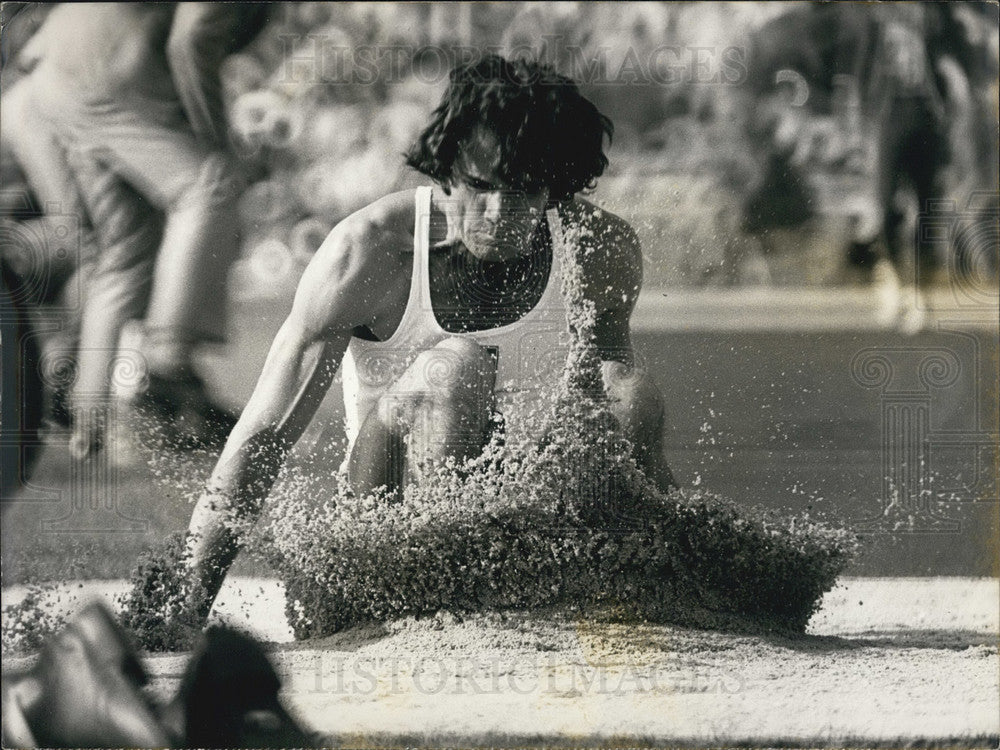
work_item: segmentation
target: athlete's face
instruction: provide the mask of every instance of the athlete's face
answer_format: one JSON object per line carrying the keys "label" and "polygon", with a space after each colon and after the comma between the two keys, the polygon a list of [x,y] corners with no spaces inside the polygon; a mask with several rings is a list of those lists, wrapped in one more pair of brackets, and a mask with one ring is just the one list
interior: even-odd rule
{"label": "athlete's face", "polygon": [[449,196],[446,200],[451,221],[469,252],[479,259],[487,261],[502,261],[521,256],[529,250],[531,234],[543,216],[548,197],[548,188],[528,190],[507,184],[498,176],[499,145],[496,137],[492,131],[479,126],[461,146],[454,165]]}

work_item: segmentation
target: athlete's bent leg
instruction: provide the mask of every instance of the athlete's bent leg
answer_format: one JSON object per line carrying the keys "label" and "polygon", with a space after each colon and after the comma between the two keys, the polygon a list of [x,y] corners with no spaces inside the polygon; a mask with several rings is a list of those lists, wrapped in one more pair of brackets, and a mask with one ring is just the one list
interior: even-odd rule
{"label": "athlete's bent leg", "polygon": [[352,487],[358,495],[384,486],[391,494],[412,481],[419,481],[423,468],[451,458],[460,463],[479,454],[488,439],[494,406],[494,387],[496,375],[496,359],[489,351],[467,338],[452,337],[419,355],[390,390],[382,397],[363,422],[348,462],[348,476]]}

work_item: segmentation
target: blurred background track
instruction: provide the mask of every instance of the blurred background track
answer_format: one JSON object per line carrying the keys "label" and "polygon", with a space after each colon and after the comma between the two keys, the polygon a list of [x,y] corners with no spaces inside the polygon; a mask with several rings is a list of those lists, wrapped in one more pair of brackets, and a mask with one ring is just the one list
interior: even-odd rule
{"label": "blurred background track", "polygon": [[[640,362],[652,372],[667,402],[666,452],[682,485],[703,487],[742,504],[761,504],[783,513],[803,511],[866,531],[866,549],[851,573],[867,575],[996,575],[1000,504],[997,487],[997,342],[995,322],[969,323],[969,316],[934,320],[940,329],[906,337],[873,319],[879,302],[872,292],[789,289],[773,295],[747,291],[695,292],[676,289],[646,292],[638,306],[635,344]],[[148,454],[127,431],[111,442],[107,461],[83,473],[73,467],[59,435],[52,435],[30,485],[7,514],[3,527],[4,584],[30,576],[59,578],[68,574],[68,551],[78,546],[78,565],[97,578],[127,576],[140,553],[169,532],[186,527],[192,498],[212,467],[211,454]],[[252,391],[272,339],[291,302],[286,298],[233,303],[231,343],[207,357],[209,383],[231,408],[240,409]],[[328,474],[339,460],[343,435],[341,393],[336,383],[292,458],[302,470]],[[922,434],[903,433],[894,438],[903,445],[926,444],[925,469],[914,474],[897,465],[887,422],[899,407],[898,391],[917,393],[929,419]],[[880,388],[858,375],[859,358],[873,353],[889,357],[895,380]],[[920,385],[920,363],[941,356],[955,377],[947,386]],[[87,477],[106,486],[84,491]],[[244,561],[242,570],[262,570],[258,562]],[[885,478],[894,476],[903,487],[895,488]],[[99,507],[83,508],[92,499]]]}

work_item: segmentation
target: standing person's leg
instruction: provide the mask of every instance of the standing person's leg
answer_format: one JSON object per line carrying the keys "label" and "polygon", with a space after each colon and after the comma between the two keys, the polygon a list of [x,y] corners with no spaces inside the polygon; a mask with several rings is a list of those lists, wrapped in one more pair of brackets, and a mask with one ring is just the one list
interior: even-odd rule
{"label": "standing person's leg", "polygon": [[390,494],[420,478],[422,467],[451,458],[461,462],[478,454],[487,441],[495,407],[494,396],[496,360],[493,354],[468,338],[448,338],[419,355],[390,390],[382,397],[363,422],[349,459],[348,474],[352,489],[360,495],[385,486]]}
{"label": "standing person's leg", "polygon": [[[2,104],[4,124],[1,137],[5,158],[11,158],[21,170],[43,215],[33,221],[33,233],[39,240],[34,248],[33,269],[44,287],[37,316],[44,319],[43,360],[73,356],[78,346],[81,302],[79,298],[80,286],[97,252],[97,242],[65,149],[51,118],[42,112],[34,98],[34,81],[29,75],[3,93]],[[60,385],[51,391],[51,416],[58,423],[68,423],[67,404],[68,395]]]}
{"label": "standing person's leg", "polygon": [[[72,160],[89,213],[96,227],[101,249],[90,277],[83,303],[77,379],[73,389],[74,435],[71,449],[79,456],[99,448],[103,435],[104,421],[108,404],[121,333],[127,321],[142,318],[147,308],[156,253],[161,234],[162,219],[154,208],[106,167],[85,154],[75,154]],[[138,356],[138,353],[124,353],[124,356]]]}
{"label": "standing person's leg", "polygon": [[[921,215],[928,211],[935,201],[943,201],[948,195],[945,176],[951,154],[945,127],[927,106],[918,106],[916,118],[919,124],[908,140],[904,168],[908,173],[918,200],[918,210]],[[920,238],[916,243],[917,284],[926,290],[937,282],[947,282],[950,269],[954,267],[952,253],[956,249],[945,243],[927,242]]]}
{"label": "standing person's leg", "polygon": [[163,124],[126,112],[108,123],[100,138],[110,164],[116,173],[165,212],[166,218],[162,242],[157,256],[150,302],[146,318],[147,343],[145,350],[152,374],[168,378],[189,375],[191,348],[200,341],[222,341],[225,333],[226,305],[225,286],[227,271],[239,252],[239,229],[236,205],[242,186],[233,162],[227,155],[201,146],[182,120]]}

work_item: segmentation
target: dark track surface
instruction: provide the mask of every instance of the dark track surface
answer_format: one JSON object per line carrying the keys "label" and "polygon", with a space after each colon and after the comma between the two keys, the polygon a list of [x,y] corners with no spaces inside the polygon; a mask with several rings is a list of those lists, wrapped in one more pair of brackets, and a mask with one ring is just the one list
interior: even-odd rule
{"label": "dark track surface", "polygon": [[[917,469],[920,464],[899,454],[902,448],[926,445],[925,469],[931,501],[901,497],[902,515],[913,515],[913,532],[892,529],[892,523],[876,524],[855,572],[866,575],[995,575],[998,543],[997,456],[997,342],[986,331],[955,333],[936,332],[904,338],[890,332],[838,333],[736,333],[637,335],[636,347],[647,355],[668,405],[667,453],[679,481],[687,486],[697,481],[718,494],[779,509],[807,510],[860,528],[868,519],[896,520],[900,514],[884,515],[889,498],[882,481],[887,471]],[[852,373],[852,361],[864,350],[878,350],[893,364],[892,380],[882,388],[864,386]],[[919,364],[942,354],[958,367],[952,384],[941,388],[920,382]],[[926,407],[927,424],[911,423],[893,436],[892,425]]]}
{"label": "dark track surface", "polygon": [[[642,332],[635,335],[635,348],[664,393],[667,415],[666,452],[681,485],[697,485],[745,504],[759,504],[783,512],[802,511],[859,529],[868,528],[865,552],[849,573],[856,575],[996,575],[999,529],[997,492],[997,342],[988,328],[922,334],[908,338],[889,331],[803,333],[775,332]],[[47,446],[24,500],[5,513],[3,538],[5,569],[14,556],[27,558],[6,571],[11,583],[36,564],[53,575],[64,565],[52,558],[76,540],[74,533],[52,534],[39,528],[43,520],[65,515],[72,475],[63,446]],[[209,381],[226,403],[238,409],[248,397],[288,302],[241,303],[232,314],[237,324],[230,346],[209,359]],[[156,484],[147,466],[122,467],[116,479],[117,495],[109,501],[149,520],[144,534],[97,534],[99,545],[127,558],[170,530],[184,527],[190,508],[179,493]],[[336,385],[305,441],[324,441],[337,434],[341,408]],[[887,473],[900,477],[903,490],[896,507],[885,514],[890,495],[882,480]],[[209,470],[210,456],[194,460],[185,479],[194,484]],[[93,573],[125,575],[129,566],[110,564]],[[911,529],[893,528],[911,516]],[[864,368],[858,356],[872,360]]]}

